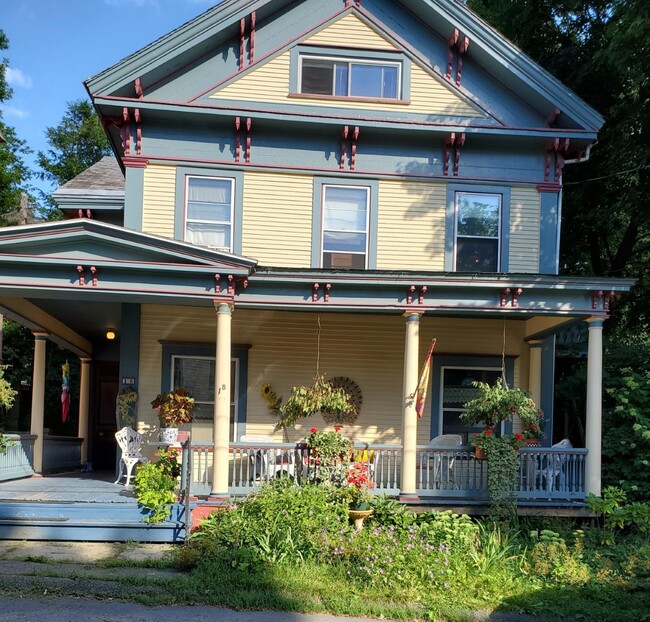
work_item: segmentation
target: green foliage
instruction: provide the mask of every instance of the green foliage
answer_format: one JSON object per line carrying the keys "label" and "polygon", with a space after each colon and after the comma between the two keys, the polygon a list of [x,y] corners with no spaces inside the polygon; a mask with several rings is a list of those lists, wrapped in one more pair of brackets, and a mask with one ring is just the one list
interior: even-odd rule
{"label": "green foliage", "polygon": [[144,522],[154,524],[163,522],[169,518],[170,505],[176,501],[175,491],[179,474],[180,476],[181,467],[177,460],[178,450],[169,449],[158,452],[159,459],[155,462],[149,462],[138,467],[135,478],[135,490],[138,503],[150,511],[148,516],[144,518]]}
{"label": "green foliage", "polygon": [[601,498],[591,494],[587,497],[587,505],[592,511],[602,515],[605,520],[605,527],[611,530],[617,529],[634,528],[640,532],[645,533],[650,532],[650,502],[634,502],[626,505],[627,496],[624,490],[614,486],[610,486],[603,489]]}
{"label": "green foliage", "polygon": [[519,440],[512,435],[500,437],[491,437],[486,447],[488,462],[488,485],[492,510],[498,513],[507,512],[514,514],[519,470],[519,454],[517,450],[520,444]]}
{"label": "green foliage", "polygon": [[0,366],[0,408],[11,408],[14,402],[15,396],[17,392],[13,389],[9,381],[5,377],[5,371],[8,366]]}
{"label": "green foliage", "polygon": [[342,413],[353,416],[358,415],[356,406],[351,402],[349,394],[343,388],[335,387],[325,380],[324,375],[317,375],[312,385],[295,386],[291,388],[290,394],[285,403],[278,406],[281,418],[281,424],[288,427],[293,427],[298,420],[309,417],[318,412]]}
{"label": "green foliage", "polygon": [[151,403],[152,408],[156,411],[159,420],[162,427],[177,427],[192,420],[192,412],[195,406],[195,399],[188,394],[185,388],[181,388],[173,391],[157,395]]}
{"label": "green foliage", "polygon": [[431,540],[439,544],[445,544],[454,551],[454,556],[461,556],[475,549],[478,543],[479,527],[469,516],[457,514],[451,511],[425,513],[417,515],[417,520],[425,525]]}
{"label": "green foliage", "polygon": [[243,549],[251,551],[252,559],[262,562],[288,563],[295,559],[314,560],[326,559],[331,544],[343,530],[348,529],[347,502],[332,493],[332,487],[326,484],[298,486],[288,479],[274,480],[271,485],[263,487],[258,494],[250,496],[236,505],[218,511],[201,523],[201,529],[192,537],[192,542],[210,551],[224,547],[234,553]]}

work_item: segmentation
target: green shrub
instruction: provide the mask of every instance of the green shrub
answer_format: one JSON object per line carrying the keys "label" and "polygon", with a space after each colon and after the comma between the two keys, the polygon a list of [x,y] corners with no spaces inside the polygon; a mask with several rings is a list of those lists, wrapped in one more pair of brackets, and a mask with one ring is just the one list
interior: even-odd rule
{"label": "green shrub", "polygon": [[332,487],[325,484],[298,486],[288,479],[280,479],[261,489],[258,494],[252,495],[237,504],[218,511],[201,523],[200,529],[193,537],[193,542],[199,546],[225,548],[234,551],[244,548],[253,551],[259,560],[277,563],[286,563],[296,560],[325,559],[341,532],[348,529],[347,502],[334,494]]}
{"label": "green shrub", "polygon": [[542,531],[539,535],[539,540],[533,547],[528,559],[528,568],[531,573],[545,580],[564,585],[582,586],[589,583],[591,575],[588,565],[583,561],[584,540],[582,531],[575,532],[575,537],[571,548],[555,533],[550,531],[546,533]]}
{"label": "green shrub", "polygon": [[448,545],[454,552],[454,556],[458,556],[474,549],[478,543],[479,527],[469,516],[456,514],[451,511],[425,513],[418,515],[418,520],[423,523],[422,527],[428,534],[429,539],[435,543]]}
{"label": "green shrub", "polygon": [[177,479],[181,472],[181,465],[177,462],[178,450],[172,449],[161,449],[157,455],[159,460],[149,462],[137,468],[134,484],[138,503],[149,510],[149,515],[144,518],[144,522],[154,524],[163,522],[169,518],[170,505],[176,501],[175,491],[177,484]]}

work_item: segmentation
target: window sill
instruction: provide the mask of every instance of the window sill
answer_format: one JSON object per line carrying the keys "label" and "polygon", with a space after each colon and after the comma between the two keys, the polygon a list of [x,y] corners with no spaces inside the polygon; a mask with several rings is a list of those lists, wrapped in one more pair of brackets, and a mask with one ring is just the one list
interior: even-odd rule
{"label": "window sill", "polygon": [[295,99],[320,100],[347,102],[372,103],[385,104],[390,104],[398,106],[405,106],[410,105],[411,101],[402,99],[379,98],[361,97],[338,96],[330,95],[295,93],[289,93],[288,97]]}

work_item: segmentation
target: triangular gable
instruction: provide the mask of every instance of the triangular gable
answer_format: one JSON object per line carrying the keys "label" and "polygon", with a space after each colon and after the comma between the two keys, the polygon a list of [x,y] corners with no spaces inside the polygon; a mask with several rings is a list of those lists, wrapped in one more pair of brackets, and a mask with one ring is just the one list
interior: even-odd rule
{"label": "triangular gable", "polygon": [[249,275],[254,269],[257,261],[228,253],[196,247],[186,243],[162,238],[87,219],[76,219],[58,222],[0,229],[0,262],[19,260],[23,263],[47,263],[52,262],[100,266],[105,265],[147,269],[164,268],[174,270],[186,269],[238,275]]}
{"label": "triangular gable", "polygon": [[[408,105],[401,101],[382,103],[349,99],[343,101],[311,96],[307,98],[295,98],[290,95],[291,90],[292,52],[288,49],[266,61],[253,66],[208,95],[210,100],[249,101],[276,104],[298,104],[306,106],[329,107],[363,110],[377,110],[405,114],[424,114],[432,116],[486,118],[487,114],[456,89],[424,67],[411,57],[410,78],[410,95]],[[358,49],[406,52],[375,25],[359,18],[354,9],[308,35],[293,46],[305,45],[321,47],[325,53],[334,46],[351,50]]]}

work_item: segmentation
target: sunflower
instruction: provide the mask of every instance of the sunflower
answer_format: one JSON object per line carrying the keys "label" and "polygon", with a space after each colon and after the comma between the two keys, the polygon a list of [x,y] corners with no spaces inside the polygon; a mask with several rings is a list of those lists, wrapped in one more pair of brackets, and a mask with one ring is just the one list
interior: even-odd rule
{"label": "sunflower", "polygon": [[262,397],[266,398],[264,399],[269,399],[269,397],[272,393],[271,386],[268,382],[262,386],[261,393]]}

